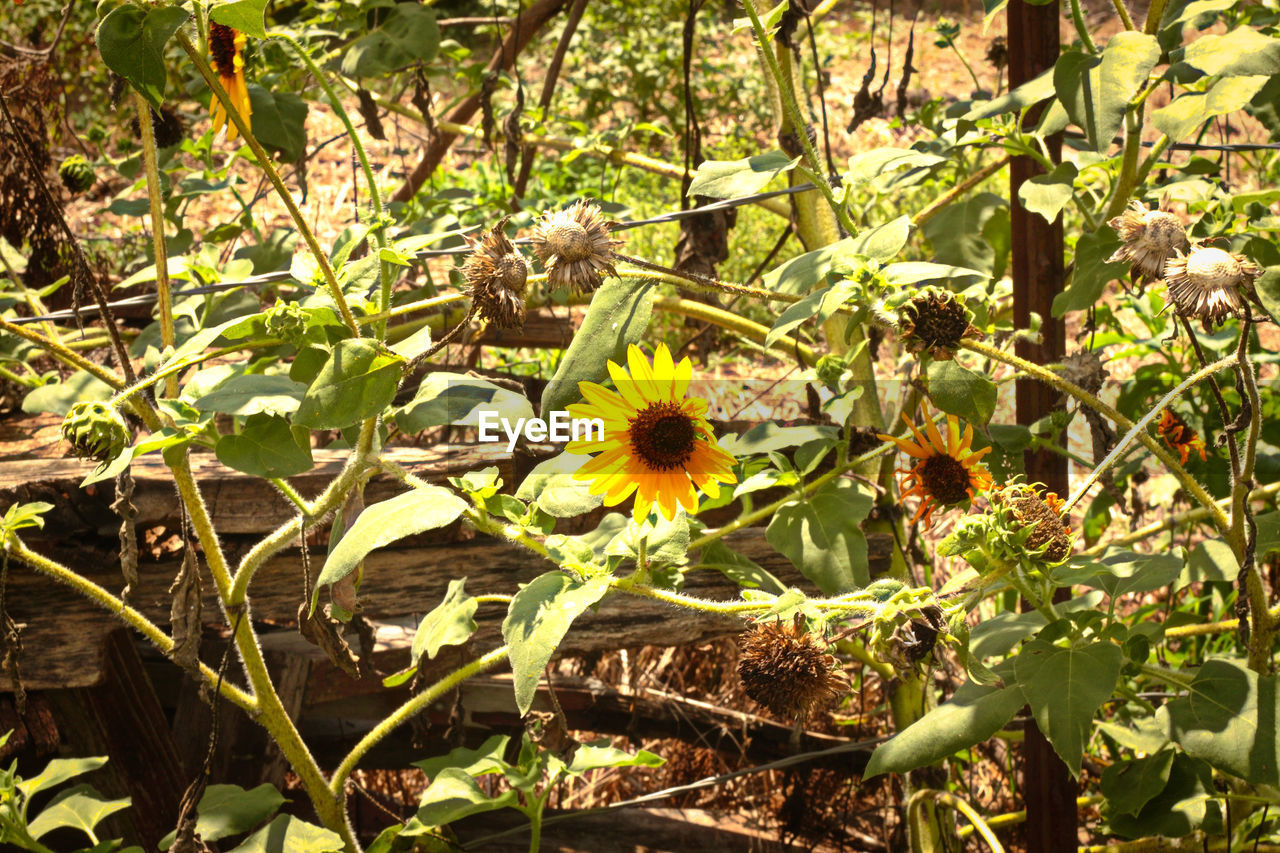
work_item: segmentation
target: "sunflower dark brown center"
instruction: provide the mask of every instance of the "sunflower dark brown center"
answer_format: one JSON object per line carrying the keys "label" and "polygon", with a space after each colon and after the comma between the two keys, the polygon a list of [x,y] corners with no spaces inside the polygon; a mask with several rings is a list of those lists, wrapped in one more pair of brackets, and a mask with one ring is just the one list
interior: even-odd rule
{"label": "sunflower dark brown center", "polygon": [[941,346],[951,349],[958,348],[961,340],[969,327],[969,323],[964,306],[954,299],[944,299],[933,296],[914,300],[910,305],[913,322],[912,334],[929,347]]}
{"label": "sunflower dark brown center", "polygon": [[234,58],[236,53],[235,42],[235,30],[228,26],[214,22],[210,22],[208,43],[210,54],[214,62],[216,70],[221,74],[230,73],[234,67]]}
{"label": "sunflower dark brown center", "polygon": [[651,404],[631,419],[629,431],[633,452],[651,468],[664,471],[682,467],[693,453],[697,434],[694,420],[680,409],[679,405],[669,402],[657,402]]}
{"label": "sunflower dark brown center", "polygon": [[971,477],[964,465],[953,457],[945,454],[937,454],[924,460],[920,468],[921,482],[930,495],[940,504],[947,505],[958,503],[968,497],[968,491],[971,487]]}
{"label": "sunflower dark brown center", "polygon": [[1026,494],[1013,502],[1013,506],[1022,526],[1035,526],[1026,541],[1027,546],[1035,551],[1045,547],[1044,557],[1055,562],[1064,559],[1071,551],[1071,537],[1059,513],[1034,494]]}

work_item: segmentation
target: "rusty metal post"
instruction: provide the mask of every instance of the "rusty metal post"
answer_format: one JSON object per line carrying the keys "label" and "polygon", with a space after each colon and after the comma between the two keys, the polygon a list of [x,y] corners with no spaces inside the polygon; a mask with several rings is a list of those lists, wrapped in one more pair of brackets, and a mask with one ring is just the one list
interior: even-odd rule
{"label": "rusty metal post", "polygon": [[[1050,318],[1054,296],[1062,290],[1064,281],[1064,241],[1061,215],[1052,225],[1024,208],[1017,199],[1020,185],[1043,170],[1030,157],[1013,158],[1010,171],[1012,250],[1011,268],[1013,283],[1015,325],[1025,329],[1033,312],[1043,319],[1041,344],[1018,341],[1017,354],[1040,365],[1058,360],[1065,354],[1064,322]],[[1033,721],[1027,727],[1023,753],[1023,794],[1027,811],[1026,848],[1041,853],[1073,853],[1077,850],[1075,784],[1067,769]],[[1008,6],[1009,88],[1030,80],[1055,64],[1060,48],[1058,4],[1031,5],[1023,0],[1011,0]],[[1016,386],[1017,423],[1028,426],[1061,406],[1058,392],[1045,384],[1020,379]],[[1050,490],[1065,495],[1068,490],[1067,458],[1045,450],[1025,455],[1027,481],[1044,483]],[[1047,142],[1054,163],[1060,161],[1061,136]]]}

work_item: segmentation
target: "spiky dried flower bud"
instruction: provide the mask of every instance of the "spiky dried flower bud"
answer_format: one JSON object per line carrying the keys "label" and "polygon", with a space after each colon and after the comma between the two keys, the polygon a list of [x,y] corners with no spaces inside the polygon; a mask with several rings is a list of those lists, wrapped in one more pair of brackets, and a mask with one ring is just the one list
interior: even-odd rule
{"label": "spiky dried flower bud", "polygon": [[1041,492],[1034,486],[1023,484],[1014,484],[1003,489],[996,500],[1010,510],[1012,526],[1015,531],[1031,529],[1025,540],[1025,548],[1039,555],[1040,559],[1049,564],[1061,563],[1071,554],[1074,536],[1064,522],[1061,512],[1063,501],[1053,492]]}
{"label": "spiky dried flower bud", "polygon": [[75,454],[82,458],[92,458],[103,464],[119,456],[130,443],[130,430],[122,416],[113,406],[96,401],[75,403],[64,419],[61,430],[64,439],[70,443]]}
{"label": "spiky dried flower bud", "polygon": [[780,716],[806,717],[815,707],[839,694],[844,689],[844,683],[835,667],[835,659],[825,651],[826,646],[806,630],[803,615],[797,614],[790,626],[777,622],[758,624],[738,639],[741,655],[738,667],[739,676],[747,693],[752,699]]}
{"label": "spiky dried flower bud", "polygon": [[545,267],[551,287],[567,286],[581,293],[591,293],[602,284],[602,272],[612,276],[617,275],[614,265],[614,249],[622,243],[611,238],[610,234],[615,224],[604,219],[598,205],[582,198],[566,209],[545,214],[536,225],[532,241],[535,252]]}
{"label": "spiky dried flower bud", "polygon": [[1187,255],[1178,252],[1168,259],[1164,271],[1168,292],[1178,315],[1199,318],[1207,325],[1220,323],[1229,315],[1236,315],[1243,308],[1243,296],[1252,296],[1255,281],[1261,274],[1261,268],[1243,255],[1234,254],[1221,249],[1195,245]]}
{"label": "spiky dried flower bud", "polygon": [[991,41],[988,46],[985,57],[990,64],[998,70],[1005,68],[1008,64],[1009,58],[1008,44],[1006,38],[1002,36],[996,36]]}
{"label": "spiky dried flower bud", "polygon": [[1123,214],[1110,220],[1109,224],[1121,238],[1123,245],[1109,258],[1108,262],[1125,262],[1131,264],[1131,275],[1144,281],[1156,280],[1163,277],[1166,263],[1176,252],[1187,248],[1188,242],[1184,226],[1177,216],[1161,209],[1149,210],[1140,202],[1134,199]]}
{"label": "spiky dried flower bud", "polygon": [[526,315],[525,302],[528,268],[524,257],[506,236],[503,229],[509,218],[505,217],[491,229],[486,231],[462,267],[462,273],[469,285],[469,292],[480,318],[501,328],[523,327]]}
{"label": "spiky dried flower bud", "polygon": [[898,310],[899,328],[902,339],[911,353],[918,353],[926,350],[935,358],[941,360],[951,360],[965,338],[975,338],[980,336],[980,331],[971,324],[971,316],[964,304],[950,291],[930,287],[922,290]]}

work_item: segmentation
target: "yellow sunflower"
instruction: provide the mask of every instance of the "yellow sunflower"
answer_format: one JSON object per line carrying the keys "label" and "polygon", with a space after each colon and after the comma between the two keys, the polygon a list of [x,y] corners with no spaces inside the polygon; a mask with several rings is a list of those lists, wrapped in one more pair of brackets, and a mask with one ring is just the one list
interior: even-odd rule
{"label": "yellow sunflower", "polygon": [[[244,61],[243,52],[246,42],[245,34],[223,24],[210,21],[208,43],[212,66],[229,96],[232,104],[247,126],[250,124],[251,108],[244,72]],[[231,141],[237,138],[238,132],[234,123],[229,120],[221,100],[214,94],[211,104],[212,131],[216,135],[225,125],[227,129],[226,140]]]}
{"label": "yellow sunflower", "polygon": [[922,409],[925,427],[924,434],[903,414],[903,420],[911,431],[913,439],[880,434],[879,438],[893,443],[916,461],[909,469],[899,469],[901,500],[913,495],[921,497],[921,502],[912,520],[913,524],[922,517],[927,530],[931,525],[931,513],[936,506],[949,506],[974,497],[976,492],[992,486],[992,477],[985,467],[978,464],[979,460],[992,450],[990,446],[974,452],[971,447],[974,435],[971,424],[961,432],[958,419],[947,415],[945,440],[926,409]]}
{"label": "yellow sunflower", "polygon": [[628,347],[628,370],[611,361],[607,364],[616,392],[593,382],[578,383],[585,402],[566,407],[575,418],[601,419],[604,425],[603,441],[576,440],[567,445],[568,452],[582,454],[601,451],[575,472],[575,479],[591,481],[590,493],[604,495],[604,505],[615,506],[635,492],[634,518],[646,520],[655,503],[665,518],[674,520],[679,506],[694,514],[698,505],[697,489],[713,498],[719,496],[720,484],[736,483],[733,456],[719,447],[706,417],[707,405],[703,399],[686,396],[693,368],[689,357],[675,365],[666,344],[658,344],[652,366],[636,344]]}

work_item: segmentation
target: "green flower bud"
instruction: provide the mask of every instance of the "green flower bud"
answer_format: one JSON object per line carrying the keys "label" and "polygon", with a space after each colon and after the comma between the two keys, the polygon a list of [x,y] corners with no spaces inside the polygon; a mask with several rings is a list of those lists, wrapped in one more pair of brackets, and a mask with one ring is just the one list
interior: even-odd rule
{"label": "green flower bud", "polygon": [[74,404],[64,419],[61,435],[72,445],[74,453],[81,458],[92,458],[104,463],[119,456],[130,444],[130,431],[122,416],[113,406],[100,402],[82,402]]}
{"label": "green flower bud", "polygon": [[73,155],[63,160],[59,167],[59,175],[66,188],[74,193],[81,193],[86,191],[94,185],[96,178],[93,168],[82,155]]}
{"label": "green flower bud", "polygon": [[295,346],[300,346],[306,331],[309,318],[308,312],[295,302],[279,302],[265,312],[265,331],[269,336],[281,339]]}

